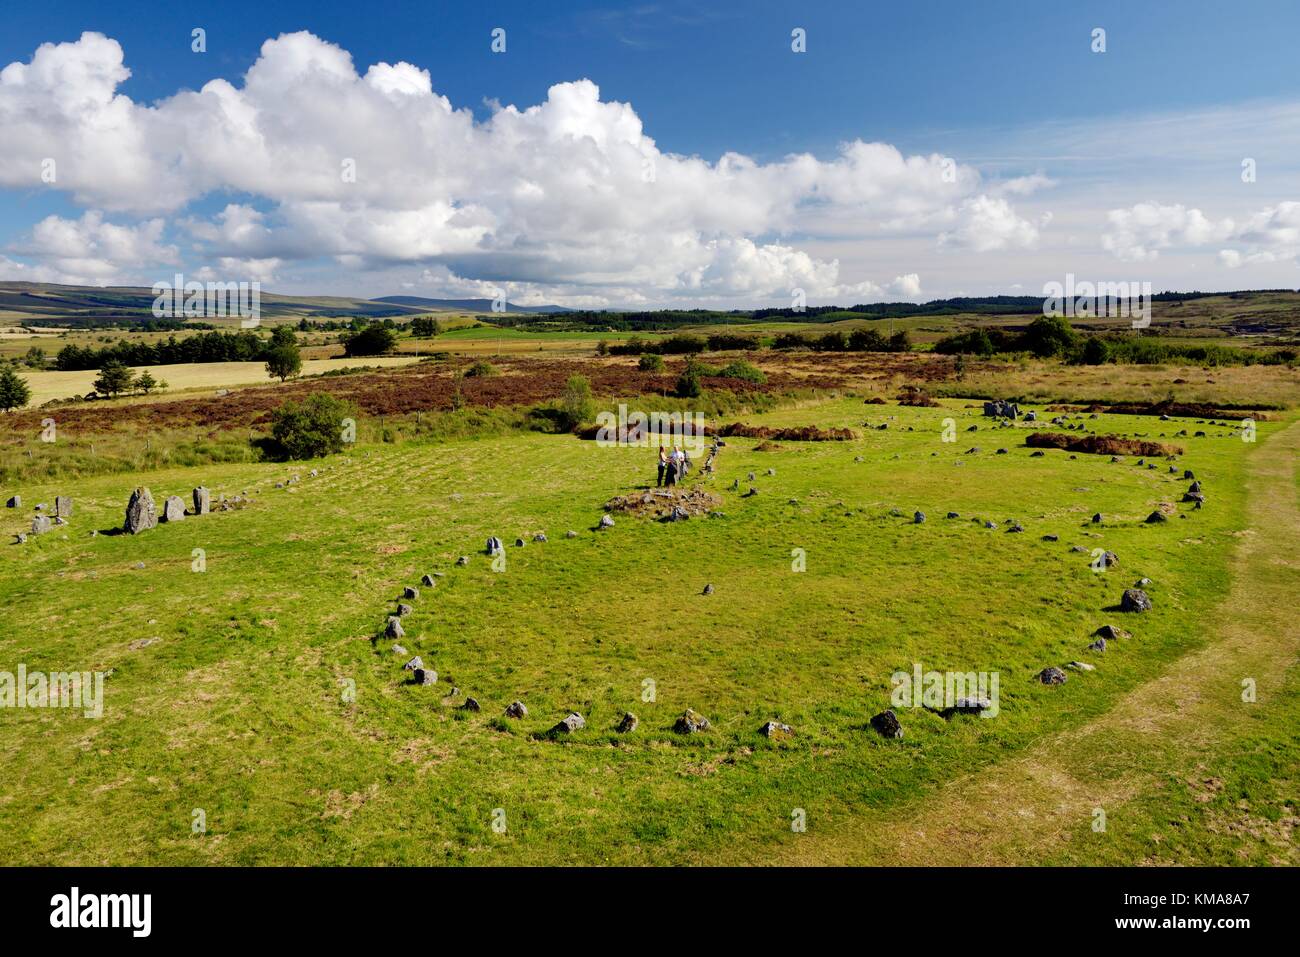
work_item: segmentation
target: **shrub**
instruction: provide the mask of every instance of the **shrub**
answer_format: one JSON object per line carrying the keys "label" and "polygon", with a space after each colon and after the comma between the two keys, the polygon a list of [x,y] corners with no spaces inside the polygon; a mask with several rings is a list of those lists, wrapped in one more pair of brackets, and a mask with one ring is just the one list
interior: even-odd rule
{"label": "shrub", "polygon": [[1082,361],[1089,365],[1098,365],[1106,363],[1110,360],[1110,349],[1104,339],[1094,336],[1087,339],[1082,350]]}
{"label": "shrub", "polygon": [[1067,320],[1062,317],[1040,316],[1029,325],[1022,336],[1023,347],[1041,359],[1069,354],[1076,345],[1078,337]]}
{"label": "shrub", "polygon": [[993,355],[995,351],[995,346],[987,331],[983,329],[976,329],[968,332],[956,334],[939,340],[933,347],[933,351],[940,354],[954,354],[959,355],[966,354],[987,357]]}
{"label": "shrub", "polygon": [[574,375],[567,380],[561,403],[560,425],[565,429],[571,431],[594,419],[596,414],[596,405],[592,395],[590,383],[586,377]]}
{"label": "shrub", "polygon": [[759,341],[756,336],[724,332],[712,334],[707,337],[707,347],[709,351],[752,350],[759,348]]}
{"label": "shrub", "polygon": [[819,351],[846,351],[848,345],[846,337],[844,333],[840,331],[831,331],[823,334],[816,339],[812,347]]}
{"label": "shrub", "polygon": [[665,368],[664,360],[657,354],[642,354],[638,362],[638,369],[642,371],[651,372],[663,372]]}
{"label": "shrub", "polygon": [[498,374],[498,370],[490,363],[485,360],[476,360],[464,373],[464,377],[490,377]]}
{"label": "shrub", "polygon": [[707,346],[707,342],[704,338],[692,335],[680,334],[666,337],[658,343],[656,351],[662,354],[693,354],[703,352]]}
{"label": "shrub", "polygon": [[848,348],[852,351],[858,351],[881,352],[886,350],[886,342],[883,336],[875,329],[859,328],[851,331],[848,338]]}
{"label": "shrub", "polygon": [[722,377],[737,379],[761,385],[766,382],[766,375],[754,365],[744,360],[737,360],[720,369],[717,374]]}
{"label": "shrub", "polygon": [[344,422],[353,412],[351,405],[327,393],[313,393],[302,402],[287,401],[272,413],[272,436],[284,456],[290,459],[306,459],[343,451]]}
{"label": "shrub", "polygon": [[645,343],[639,336],[632,336],[626,342],[613,344],[609,346],[609,352],[613,355],[640,355],[648,351]]}
{"label": "shrub", "polygon": [[700,379],[700,370],[698,364],[692,360],[688,360],[675,386],[675,395],[680,398],[698,398],[703,391]]}
{"label": "shrub", "polygon": [[810,348],[812,344],[810,339],[797,333],[791,332],[785,332],[777,336],[774,341],[773,346],[777,350],[800,349]]}

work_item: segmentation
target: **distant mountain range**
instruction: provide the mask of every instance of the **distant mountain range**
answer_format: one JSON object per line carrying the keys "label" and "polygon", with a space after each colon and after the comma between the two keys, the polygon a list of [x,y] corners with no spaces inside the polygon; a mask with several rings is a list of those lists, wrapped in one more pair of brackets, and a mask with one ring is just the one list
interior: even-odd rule
{"label": "distant mountain range", "polygon": [[[148,287],[100,287],[21,282],[0,282],[0,322],[83,320],[151,319],[155,294]],[[362,317],[395,318],[430,312],[461,312],[492,313],[492,299],[438,299],[408,296],[395,296],[372,299],[332,296],[300,296],[271,293],[263,290],[260,295],[261,314],[264,319],[317,319]],[[526,306],[507,303],[506,313],[561,313],[571,311],[558,305]]]}
{"label": "distant mountain range", "polygon": [[[414,308],[423,311],[461,311],[483,313],[492,312],[493,299],[440,299],[410,296],[390,296],[377,298],[371,301]],[[531,313],[535,314],[572,312],[569,308],[557,305],[525,306],[507,302],[505,312],[510,313]]]}

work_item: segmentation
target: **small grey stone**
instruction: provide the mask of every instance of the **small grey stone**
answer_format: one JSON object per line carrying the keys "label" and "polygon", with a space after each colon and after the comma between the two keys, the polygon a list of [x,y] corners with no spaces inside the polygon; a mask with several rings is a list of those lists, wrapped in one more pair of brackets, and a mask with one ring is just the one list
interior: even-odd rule
{"label": "small grey stone", "polygon": [[618,733],[623,734],[629,733],[635,730],[639,724],[639,720],[636,715],[631,712],[626,712],[617,727]]}
{"label": "small grey stone", "polygon": [[426,573],[421,577],[421,585],[425,587],[435,587],[435,580],[433,576]]}
{"label": "small grey stone", "polygon": [[421,657],[417,655],[403,665],[403,669],[409,671],[414,671],[424,667],[423,662]]}
{"label": "small grey stone", "polygon": [[604,514],[599,521],[599,528],[606,529],[613,527],[615,523],[613,517],[608,514]]}
{"label": "small grey stone", "polygon": [[506,707],[504,711],[504,716],[508,718],[521,719],[527,716],[528,712],[526,706],[520,701],[516,700]]}
{"label": "small grey stone", "polygon": [[1051,685],[1057,685],[1065,683],[1068,677],[1062,669],[1054,666],[1050,666],[1041,670],[1037,676],[1038,680],[1044,684]]}
{"label": "small grey stone", "polygon": [[585,720],[581,714],[576,712],[572,712],[550,729],[551,735],[569,734],[585,728]]}
{"label": "small grey stone", "polygon": [[1153,608],[1153,603],[1147,594],[1139,589],[1126,589],[1122,595],[1121,606],[1122,611],[1138,613],[1149,611]]}
{"label": "small grey stone", "polygon": [[402,597],[410,600],[418,599],[419,595],[418,589],[412,586],[405,586]]}
{"label": "small grey stone", "polygon": [[399,618],[396,616],[390,616],[388,620],[385,632],[386,637],[393,638],[401,638],[405,636],[405,633]]}
{"label": "small grey stone", "polygon": [[890,709],[873,716],[870,720],[872,727],[885,738],[900,739],[904,737],[904,731],[894,711]]}
{"label": "small grey stone", "polygon": [[413,613],[414,609],[411,605],[403,603],[399,603],[397,607],[397,615],[400,617],[404,617]]}
{"label": "small grey stone", "polygon": [[709,730],[711,725],[707,718],[692,709],[687,708],[674,724],[673,730],[680,734],[694,734]]}
{"label": "small grey stone", "polygon": [[771,740],[784,740],[794,737],[794,730],[787,724],[775,721],[766,721],[759,730],[759,733]]}
{"label": "small grey stone", "polygon": [[1117,627],[1111,624],[1105,624],[1094,631],[1093,635],[1101,638],[1106,641],[1111,641],[1132,638],[1131,634],[1125,630]]}

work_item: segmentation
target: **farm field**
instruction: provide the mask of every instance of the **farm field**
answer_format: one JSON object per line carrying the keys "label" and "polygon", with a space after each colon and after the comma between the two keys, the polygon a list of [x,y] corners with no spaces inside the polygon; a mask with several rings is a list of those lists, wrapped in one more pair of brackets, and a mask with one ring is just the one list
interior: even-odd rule
{"label": "farm field", "polygon": [[[173,393],[196,389],[208,389],[267,382],[268,378],[264,362],[210,362],[147,366],[135,368],[136,372],[147,370],[168,385],[168,391]],[[33,404],[38,405],[51,399],[62,399],[94,392],[93,383],[99,375],[98,369],[75,371],[37,371],[23,374],[31,387]],[[302,371],[303,375],[312,375],[349,366],[399,366],[416,361],[416,357],[390,356],[350,360],[334,359],[304,359]]]}
{"label": "farm field", "polygon": [[[10,712],[0,729],[0,853],[52,864],[1300,863],[1294,842],[1298,628],[1288,613],[1297,568],[1299,424],[1288,410],[1258,423],[1257,442],[1242,442],[1235,421],[1071,413],[1097,434],[1139,435],[1186,449],[1171,459],[1032,451],[1024,439],[1056,414],[1030,402],[1041,421],[1001,428],[967,397],[920,409],[843,392],[807,394],[762,414],[726,415],[755,425],[854,429],[852,442],[726,439],[712,476],[689,476],[721,500],[715,515],[670,524],[615,510],[613,528],[595,530],[609,499],[653,485],[654,451],[530,432],[438,441],[367,442],[321,461],[216,464],[6,485],[28,508],[0,513],[7,533],[23,530],[31,504],[70,494],[77,507],[68,525],[0,550],[1,656],[39,670],[107,670],[102,720],[55,708]],[[997,673],[1000,709],[989,719],[896,707],[904,738],[884,739],[870,721],[891,704],[891,674],[923,670]],[[149,485],[157,502],[204,484],[217,496],[249,495],[247,506],[162,525],[136,536],[113,534],[135,484]],[[398,641],[380,635],[405,586],[419,588]],[[1155,607],[1142,615],[1113,609],[1140,577]],[[438,673],[436,685],[410,685],[401,664],[415,654]],[[687,707],[709,718],[709,731],[681,736],[672,726]],[[1034,676],[1074,660],[1094,665],[1051,687]],[[1087,648],[1107,622],[1133,633],[1099,653]],[[555,739],[544,734],[571,710],[584,715],[586,728]],[[1205,508],[1182,502],[1187,468],[1205,485]],[[791,725],[795,737],[775,743],[757,732],[770,719]],[[494,534],[507,544],[496,569],[483,545]],[[1094,549],[1114,552],[1119,565],[1094,571]],[[1293,383],[1275,369],[1277,395],[1293,399]],[[627,710],[641,719],[635,732],[614,730]],[[1241,701],[1242,677],[1256,681],[1257,701]],[[1173,507],[1168,522],[1143,521],[1164,502]],[[515,699],[528,707],[522,720],[502,716]],[[206,834],[191,833],[195,810],[203,811]],[[388,371],[395,389],[417,370]]]}

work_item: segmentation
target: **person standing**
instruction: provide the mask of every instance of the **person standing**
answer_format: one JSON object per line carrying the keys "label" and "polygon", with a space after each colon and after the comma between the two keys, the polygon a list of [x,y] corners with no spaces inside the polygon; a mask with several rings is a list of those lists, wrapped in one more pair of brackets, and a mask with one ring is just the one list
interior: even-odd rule
{"label": "person standing", "polygon": [[658,464],[657,487],[663,487],[665,480],[665,474],[667,469],[668,461],[667,451],[663,445],[660,445],[658,452]]}

